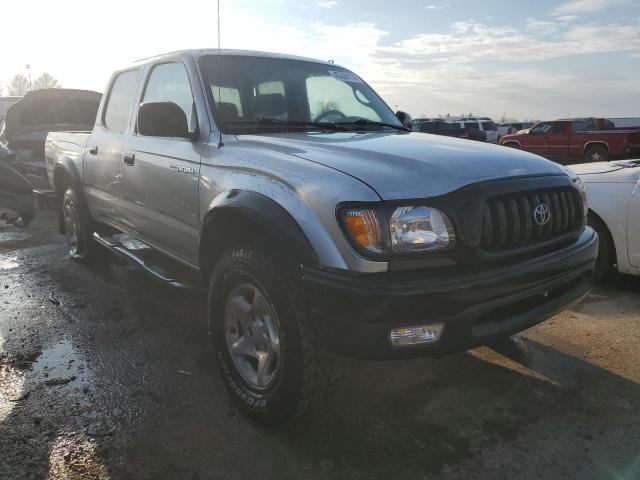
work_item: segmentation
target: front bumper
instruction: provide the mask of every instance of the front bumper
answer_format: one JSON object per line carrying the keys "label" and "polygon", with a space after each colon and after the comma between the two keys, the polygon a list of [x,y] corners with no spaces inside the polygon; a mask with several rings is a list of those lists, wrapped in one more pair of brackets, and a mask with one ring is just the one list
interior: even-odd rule
{"label": "front bumper", "polygon": [[[436,356],[468,349],[523,330],[543,321],[585,297],[589,291],[598,249],[598,236],[592,229],[587,227],[572,245],[545,255],[515,264],[488,269],[465,271],[455,267],[429,272],[405,272],[401,274],[350,274],[305,267],[303,271],[303,284],[316,331],[325,347],[355,357],[371,359],[387,359],[417,356]],[[427,324],[441,322],[445,325],[442,337],[436,343],[407,347],[394,347],[390,340],[390,328]]]}

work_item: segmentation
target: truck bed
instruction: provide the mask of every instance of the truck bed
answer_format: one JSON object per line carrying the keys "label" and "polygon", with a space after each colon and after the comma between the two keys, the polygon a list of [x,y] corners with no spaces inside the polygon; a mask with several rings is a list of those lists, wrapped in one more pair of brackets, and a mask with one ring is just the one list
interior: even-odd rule
{"label": "truck bed", "polygon": [[83,170],[84,165],[82,161],[87,143],[91,132],[89,131],[63,131],[61,132],[52,132],[48,134],[45,143],[45,159],[48,178],[53,189],[54,187],[53,169],[57,160],[63,159],[72,162],[79,171],[78,173],[83,177]]}

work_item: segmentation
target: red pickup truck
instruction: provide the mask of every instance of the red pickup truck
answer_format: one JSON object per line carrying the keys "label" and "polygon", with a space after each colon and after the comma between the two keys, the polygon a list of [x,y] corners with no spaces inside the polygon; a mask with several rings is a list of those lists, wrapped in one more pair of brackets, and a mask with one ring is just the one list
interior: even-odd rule
{"label": "red pickup truck", "polygon": [[564,119],[539,123],[530,129],[520,133],[503,136],[499,142],[503,145],[520,149],[546,157],[561,163],[576,163],[575,157],[582,157],[585,162],[592,162],[605,161],[615,157],[627,157],[635,154],[640,155],[640,127],[615,128],[613,123],[605,119],[584,118],[582,119]]}

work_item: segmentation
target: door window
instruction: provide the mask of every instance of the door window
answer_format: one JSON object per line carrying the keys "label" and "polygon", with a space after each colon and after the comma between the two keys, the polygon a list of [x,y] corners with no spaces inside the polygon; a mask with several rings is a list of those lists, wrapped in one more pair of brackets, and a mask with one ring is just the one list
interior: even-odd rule
{"label": "door window", "polygon": [[151,71],[143,97],[143,102],[172,102],[176,104],[184,111],[188,124],[189,132],[193,132],[196,130],[197,118],[194,101],[188,76],[185,67],[180,63],[173,63],[158,64]]}
{"label": "door window", "polygon": [[567,131],[567,123],[565,122],[558,122],[553,124],[552,133],[558,135],[565,134]]}
{"label": "door window", "polygon": [[532,128],[530,132],[534,134],[543,134],[548,132],[551,128],[551,124],[549,123],[541,123]]}
{"label": "door window", "polygon": [[124,133],[126,128],[132,103],[134,98],[139,71],[137,69],[121,73],[114,79],[107,99],[103,116],[103,125],[108,129],[116,133]]}

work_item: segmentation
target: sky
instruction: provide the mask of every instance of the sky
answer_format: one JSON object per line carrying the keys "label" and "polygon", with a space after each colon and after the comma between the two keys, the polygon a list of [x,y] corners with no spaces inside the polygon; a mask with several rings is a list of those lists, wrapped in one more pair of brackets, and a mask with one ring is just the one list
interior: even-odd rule
{"label": "sky", "polygon": [[[358,73],[377,90],[392,108],[408,111],[413,117],[468,114],[485,115],[499,120],[504,116],[517,119],[547,119],[570,116],[640,117],[640,0],[401,0],[221,0],[222,47],[281,52],[333,61]],[[30,64],[32,79],[46,71],[58,79],[62,86],[103,91],[112,71],[140,58],[178,49],[217,47],[217,0],[184,0],[177,2],[138,0],[33,0],[2,5],[3,48],[0,57],[0,86],[7,87],[15,73],[27,74],[26,65]]]}

